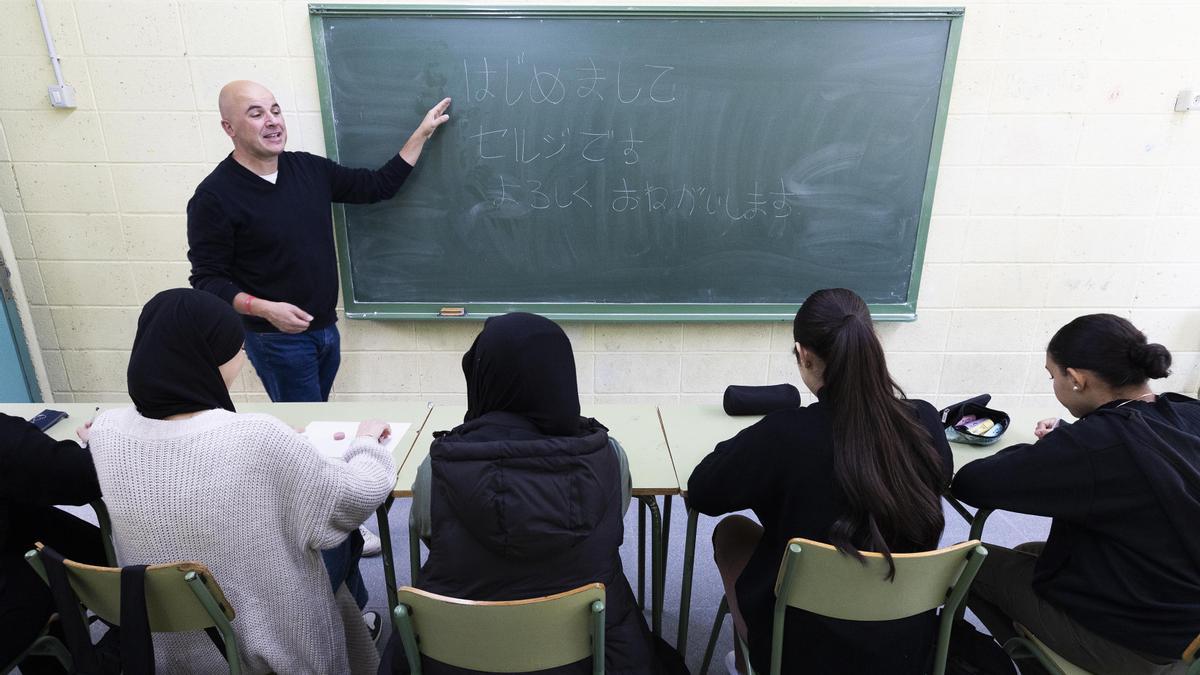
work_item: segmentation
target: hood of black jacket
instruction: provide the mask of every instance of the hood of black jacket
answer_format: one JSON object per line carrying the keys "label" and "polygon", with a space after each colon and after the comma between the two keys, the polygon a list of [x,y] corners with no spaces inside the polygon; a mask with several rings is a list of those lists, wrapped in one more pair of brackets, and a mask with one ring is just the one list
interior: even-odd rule
{"label": "hood of black jacket", "polygon": [[[433,480],[431,506],[434,531],[440,519],[449,516],[460,522],[481,545],[507,559],[531,559],[550,557],[581,543],[594,532],[608,510],[619,502],[620,484],[616,457],[609,445],[607,429],[594,420],[585,420],[583,433],[577,436],[545,436],[527,419],[510,413],[492,412],[464,424],[435,440],[430,449]],[[454,513],[439,513],[446,508]]]}

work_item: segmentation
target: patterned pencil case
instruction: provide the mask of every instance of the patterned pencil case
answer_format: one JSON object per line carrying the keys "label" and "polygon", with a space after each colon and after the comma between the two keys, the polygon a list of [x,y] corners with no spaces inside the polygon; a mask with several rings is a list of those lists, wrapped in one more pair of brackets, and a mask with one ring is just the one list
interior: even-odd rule
{"label": "patterned pencil case", "polygon": [[996,442],[1007,430],[1011,420],[1007,413],[987,407],[992,397],[988,394],[983,394],[949,406],[939,411],[948,441],[974,445],[988,445]]}

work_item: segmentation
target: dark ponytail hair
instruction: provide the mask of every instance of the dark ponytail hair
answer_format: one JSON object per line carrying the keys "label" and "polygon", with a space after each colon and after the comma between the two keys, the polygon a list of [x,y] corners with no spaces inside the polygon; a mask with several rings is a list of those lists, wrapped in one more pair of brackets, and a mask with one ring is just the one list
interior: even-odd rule
{"label": "dark ponytail hair", "polygon": [[1169,376],[1172,360],[1170,352],[1160,344],[1148,342],[1144,334],[1124,318],[1110,314],[1091,314],[1078,317],[1059,329],[1050,341],[1046,351],[1059,367],[1094,371],[1110,386],[1117,387],[1142,384],[1149,380]]}
{"label": "dark ponytail hair", "polygon": [[832,524],[828,540],[842,552],[864,561],[859,549],[883,553],[889,564],[888,580],[895,578],[895,568],[889,544],[913,550],[939,538],[944,525],[940,494],[948,480],[941,459],[928,432],[920,425],[904,395],[887,371],[883,349],[873,329],[866,304],[855,292],[841,288],[820,290],[808,297],[797,313],[793,329],[795,341],[821,358],[825,363],[821,396],[831,407],[835,479],[849,505],[849,510]]}

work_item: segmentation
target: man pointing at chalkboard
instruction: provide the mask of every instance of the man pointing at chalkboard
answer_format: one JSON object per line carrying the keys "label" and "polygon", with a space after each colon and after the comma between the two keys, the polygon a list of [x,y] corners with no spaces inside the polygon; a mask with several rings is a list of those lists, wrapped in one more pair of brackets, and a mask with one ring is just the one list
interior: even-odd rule
{"label": "man pointing at chalkboard", "polygon": [[243,317],[246,333],[245,350],[272,401],[327,401],[340,361],[340,337],[335,324],[338,278],[331,214],[331,202],[370,203],[392,198],[410,173],[427,141],[448,118],[449,97],[432,107],[396,156],[376,170],[346,168],[328,159],[302,152],[284,152],[288,132],[280,106],[268,89],[252,81],[233,81],[221,88],[219,103],[222,127],[233,143],[233,152],[202,181],[186,208],[192,287],[210,292],[231,303]]}

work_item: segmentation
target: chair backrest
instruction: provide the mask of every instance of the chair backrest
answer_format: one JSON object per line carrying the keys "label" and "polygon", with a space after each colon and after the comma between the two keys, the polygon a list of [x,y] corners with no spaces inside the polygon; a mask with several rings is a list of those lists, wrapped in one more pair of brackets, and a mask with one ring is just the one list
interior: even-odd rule
{"label": "chair backrest", "polygon": [[892,555],[896,571],[894,581],[887,580],[888,566],[883,554],[864,552],[865,563],[843,554],[831,545],[800,538],[790,540],[776,583],[776,593],[787,605],[832,618],[859,621],[883,621],[909,617],[941,606],[967,563],[968,555],[981,545],[974,540],[933,551]]}
{"label": "chair backrest", "polygon": [[[603,584],[593,583],[555,595],[516,601],[470,601],[433,594],[410,587],[402,587],[398,593],[397,615],[408,614],[422,654],[451,666],[489,672],[523,672],[544,670],[580,661],[598,652],[602,667],[604,646],[603,637],[605,588]],[[397,623],[400,630],[404,630],[402,617]]]}
{"label": "chair backrest", "polygon": [[[195,562],[178,562],[147,566],[145,592],[149,629],[154,632],[194,631],[216,626],[216,621],[195,588],[195,584],[200,584],[227,620],[233,620],[235,613],[205,565]],[[71,586],[81,603],[105,621],[116,625],[120,624],[120,568],[93,566],[65,559],[64,563]],[[38,549],[27,553],[26,557],[43,579],[47,579],[43,563],[37,555],[41,548],[39,543]]]}
{"label": "chair backrest", "polygon": [[826,617],[856,621],[887,621],[913,616],[945,605],[940,621],[932,671],[936,675],[944,674],[953,619],[987,553],[977,539],[933,551],[892,555],[896,575],[892,581],[887,579],[889,567],[885,557],[878,553],[863,553],[864,562],[843,554],[831,545],[796,537],[789,541],[777,580],[770,670],[774,674],[781,672],[785,616],[787,607],[797,607]]}

